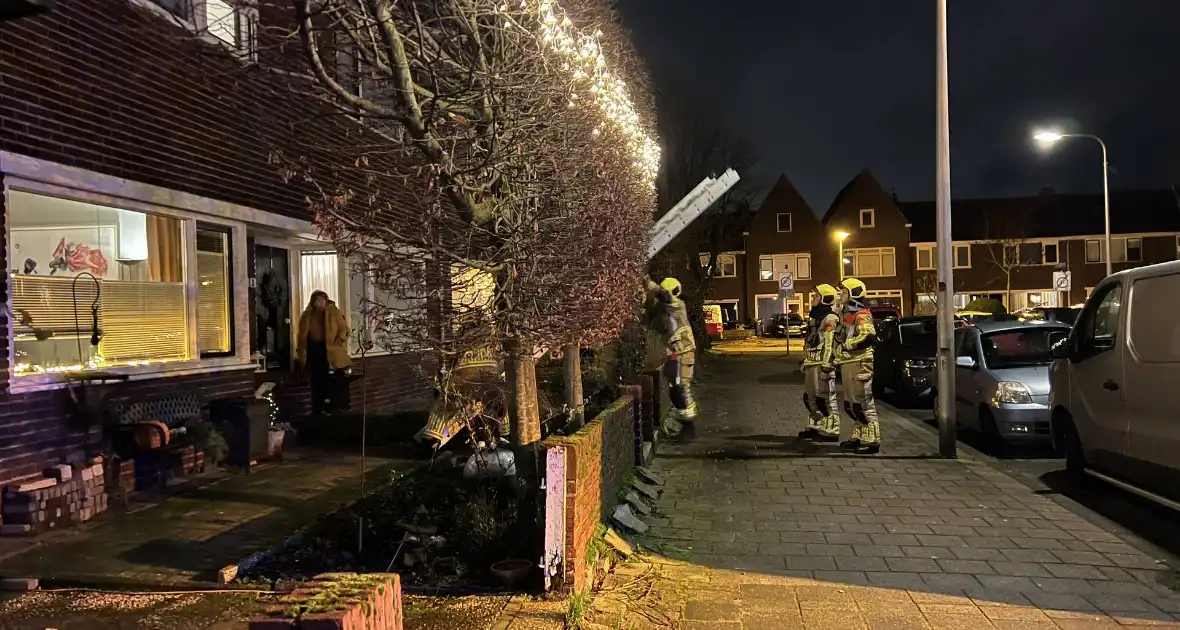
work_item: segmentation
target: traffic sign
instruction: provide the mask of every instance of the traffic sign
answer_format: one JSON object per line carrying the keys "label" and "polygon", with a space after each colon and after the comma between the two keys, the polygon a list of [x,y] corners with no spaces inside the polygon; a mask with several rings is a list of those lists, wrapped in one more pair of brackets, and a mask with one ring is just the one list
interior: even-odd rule
{"label": "traffic sign", "polygon": [[1053,286],[1056,291],[1070,291],[1072,282],[1071,271],[1053,271]]}
{"label": "traffic sign", "polygon": [[779,297],[785,299],[792,299],[794,296],[794,285],[793,274],[789,271],[784,271],[780,273],[779,280]]}

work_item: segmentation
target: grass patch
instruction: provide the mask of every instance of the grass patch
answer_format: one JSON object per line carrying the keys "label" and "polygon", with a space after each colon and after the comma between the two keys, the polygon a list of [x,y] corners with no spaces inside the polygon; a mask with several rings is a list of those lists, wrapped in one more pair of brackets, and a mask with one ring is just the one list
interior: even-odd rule
{"label": "grass patch", "polygon": [[565,626],[567,630],[579,630],[584,627],[590,608],[592,598],[589,591],[582,591],[571,596],[569,600],[565,620]]}

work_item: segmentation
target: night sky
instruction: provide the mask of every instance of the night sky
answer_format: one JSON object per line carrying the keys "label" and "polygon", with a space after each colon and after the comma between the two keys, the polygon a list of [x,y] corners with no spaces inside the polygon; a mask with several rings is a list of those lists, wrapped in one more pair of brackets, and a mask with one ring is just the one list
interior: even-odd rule
{"label": "night sky", "polygon": [[[824,212],[838,190],[865,166],[905,201],[934,198],[935,1],[926,0],[619,0],[618,7],[662,94],[718,102],[724,108],[726,123],[758,146],[763,159],[753,175],[765,181],[783,171],[818,213]],[[1027,195],[1049,185],[1060,192],[1101,191],[1100,149],[1094,142],[1075,138],[1046,156],[1029,143],[1030,129],[1042,122],[1057,123],[1067,130],[1102,136],[1110,148],[1111,188],[1169,187],[1180,183],[1180,0],[949,0],[952,185],[955,198]]]}

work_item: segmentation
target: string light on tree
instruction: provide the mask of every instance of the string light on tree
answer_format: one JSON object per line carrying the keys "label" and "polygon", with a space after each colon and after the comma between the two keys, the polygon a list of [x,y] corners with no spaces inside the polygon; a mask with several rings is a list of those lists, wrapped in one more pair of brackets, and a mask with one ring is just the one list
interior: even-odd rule
{"label": "string light on tree", "polygon": [[[533,14],[539,20],[542,40],[556,53],[565,59],[564,67],[571,70],[572,77],[585,84],[608,121],[618,129],[626,139],[636,167],[640,170],[647,184],[654,185],[660,162],[660,146],[648,134],[641,121],[624,82],[610,73],[598,39],[602,34],[600,30],[588,35],[578,31],[563,10],[552,0],[521,0],[520,8]],[[507,5],[500,5],[500,11],[507,12]],[[602,133],[596,129],[594,135]]]}

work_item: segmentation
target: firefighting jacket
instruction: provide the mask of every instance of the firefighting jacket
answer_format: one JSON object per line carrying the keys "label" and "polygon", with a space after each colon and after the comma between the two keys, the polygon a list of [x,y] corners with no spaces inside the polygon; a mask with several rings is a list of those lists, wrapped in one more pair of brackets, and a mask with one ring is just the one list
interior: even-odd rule
{"label": "firefighting jacket", "polygon": [[827,367],[832,365],[835,348],[835,334],[840,325],[839,318],[829,309],[827,313],[807,338],[805,342],[803,367],[823,366]]}
{"label": "firefighting jacket", "polygon": [[859,361],[872,360],[874,353],[873,348],[876,342],[876,333],[871,313],[867,308],[844,314],[843,326],[839,327],[835,336],[836,344],[834,358],[835,364],[841,364]]}

